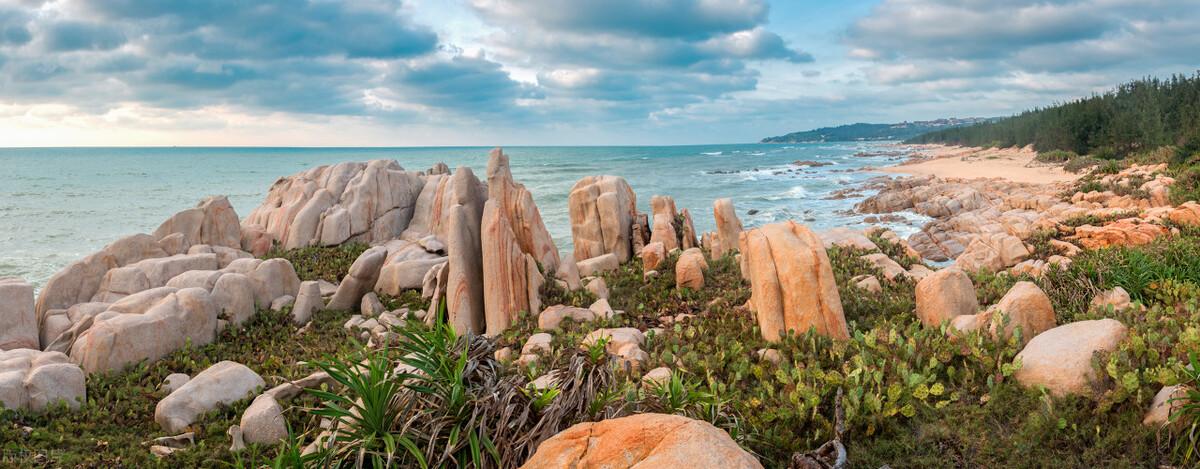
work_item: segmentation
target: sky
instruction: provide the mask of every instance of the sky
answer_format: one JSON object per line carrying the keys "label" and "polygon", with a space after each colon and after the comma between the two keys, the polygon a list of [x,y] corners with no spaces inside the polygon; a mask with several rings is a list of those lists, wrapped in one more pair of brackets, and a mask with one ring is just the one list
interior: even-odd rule
{"label": "sky", "polygon": [[1196,73],[1200,59],[1200,0],[842,0],[257,0],[0,0],[0,146],[254,145],[261,146],[585,145],[741,143],[798,130],[857,122],[893,122],[951,117],[992,117],[1096,93],[1138,77]]}

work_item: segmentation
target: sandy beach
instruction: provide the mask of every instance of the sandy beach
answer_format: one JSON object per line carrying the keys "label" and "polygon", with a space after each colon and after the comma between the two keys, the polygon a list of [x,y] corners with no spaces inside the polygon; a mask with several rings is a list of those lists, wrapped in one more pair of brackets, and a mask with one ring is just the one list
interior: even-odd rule
{"label": "sandy beach", "polygon": [[1061,166],[1049,166],[1033,161],[1038,153],[1028,147],[1020,149],[1012,148],[1000,149],[934,145],[913,146],[922,156],[896,166],[880,168],[883,172],[917,175],[931,175],[943,178],[963,178],[967,179],[1002,178],[1014,182],[1044,184],[1073,181],[1080,176],[1063,170]]}

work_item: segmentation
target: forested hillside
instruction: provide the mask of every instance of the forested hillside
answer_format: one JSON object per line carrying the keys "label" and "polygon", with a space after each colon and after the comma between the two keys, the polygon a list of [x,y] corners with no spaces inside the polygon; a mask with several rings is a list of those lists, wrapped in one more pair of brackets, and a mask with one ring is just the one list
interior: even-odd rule
{"label": "forested hillside", "polygon": [[1109,158],[1119,158],[1137,151],[1167,145],[1200,146],[1200,72],[1193,76],[1175,75],[1167,79],[1149,78],[1126,83],[1106,93],[1031,111],[995,122],[936,131],[909,139],[907,143],[942,143],[975,146],[1024,146],[1032,143],[1038,151],[1061,150]]}

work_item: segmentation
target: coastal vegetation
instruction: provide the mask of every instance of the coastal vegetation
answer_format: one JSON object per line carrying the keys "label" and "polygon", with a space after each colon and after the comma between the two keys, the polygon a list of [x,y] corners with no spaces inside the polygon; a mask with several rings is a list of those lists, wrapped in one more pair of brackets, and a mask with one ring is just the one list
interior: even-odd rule
{"label": "coastal vegetation", "polygon": [[1062,151],[1091,156],[1098,159],[1118,159],[1166,145],[1176,145],[1193,153],[1200,148],[1200,73],[1193,75],[1174,75],[1166,79],[1146,78],[1125,83],[1108,92],[1029,111],[994,122],[934,131],[908,139],[906,143],[939,143],[970,146],[995,147],[1020,147],[1031,145],[1040,152]]}

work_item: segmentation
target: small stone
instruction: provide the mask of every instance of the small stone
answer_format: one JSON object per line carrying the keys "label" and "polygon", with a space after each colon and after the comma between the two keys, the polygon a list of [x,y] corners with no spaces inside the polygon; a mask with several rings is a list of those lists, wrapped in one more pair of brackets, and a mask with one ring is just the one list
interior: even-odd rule
{"label": "small stone", "polygon": [[609,290],[604,279],[600,277],[596,277],[586,283],[585,288],[598,298],[605,299],[609,299]]}
{"label": "small stone", "polygon": [[187,374],[179,373],[172,373],[166,377],[160,388],[168,394],[181,387],[191,379]]}

